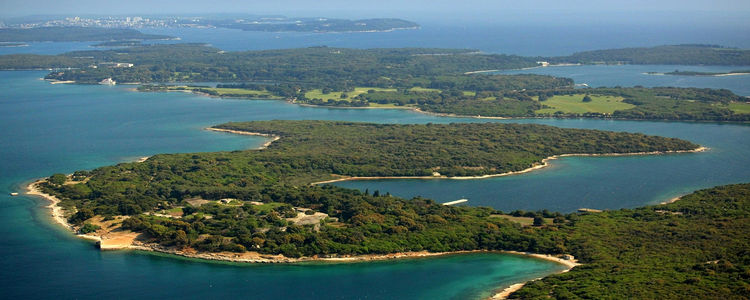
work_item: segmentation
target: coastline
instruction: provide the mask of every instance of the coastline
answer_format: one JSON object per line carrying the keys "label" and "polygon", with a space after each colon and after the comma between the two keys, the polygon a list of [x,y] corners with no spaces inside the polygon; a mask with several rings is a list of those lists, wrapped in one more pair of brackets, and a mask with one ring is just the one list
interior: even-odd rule
{"label": "coastline", "polygon": [[[683,120],[665,119],[639,119],[607,117],[562,116],[543,115],[506,117],[498,116],[464,115],[452,113],[442,113],[425,111],[413,106],[393,107],[375,107],[371,106],[363,107],[333,106],[317,105],[297,102],[293,99],[269,98],[236,97],[212,95],[192,90],[178,90],[156,91],[139,91],[135,88],[127,90],[135,92],[179,92],[190,93],[211,98],[224,99],[266,100],[280,101],[282,100],[289,103],[305,107],[336,109],[398,109],[409,110],[423,114],[440,117],[481,119],[498,120],[513,120],[536,119],[600,119],[611,120],[634,121],[659,122],[659,121],[670,122],[689,122],[712,123],[728,123],[732,124],[737,123],[748,123],[748,121],[714,120],[699,120],[687,119]],[[121,85],[134,84],[140,83],[121,83]],[[568,65],[554,65],[557,66],[570,66]],[[62,83],[70,83],[68,82],[59,82]]]}
{"label": "coastline", "polygon": [[179,250],[166,247],[153,243],[146,243],[135,240],[129,245],[106,245],[108,239],[95,235],[77,234],[73,232],[75,227],[66,221],[63,210],[59,205],[60,201],[57,197],[42,192],[37,185],[45,181],[45,179],[39,179],[28,184],[26,194],[42,198],[50,202],[45,208],[50,210],[52,218],[55,222],[73,233],[78,237],[99,242],[100,250],[140,250],[157,252],[191,258],[210,260],[249,263],[297,263],[318,261],[323,262],[359,262],[411,258],[415,258],[476,253],[500,253],[527,256],[554,262],[561,264],[571,269],[576,266],[581,265],[574,259],[567,259],[551,255],[526,252],[498,250],[469,250],[438,252],[417,251],[413,252],[401,252],[386,254],[353,255],[333,256],[315,256],[295,258],[286,257],[282,255],[264,254],[250,251],[242,253],[226,252],[218,252],[202,253],[192,250]]}
{"label": "coastline", "polygon": [[[239,263],[290,264],[312,262],[337,263],[358,263],[399,259],[412,259],[478,253],[495,253],[516,255],[540,259],[560,264],[567,268],[552,274],[565,273],[580,265],[572,256],[559,255],[563,257],[550,255],[526,252],[500,250],[496,251],[486,250],[469,250],[446,252],[429,252],[425,251],[346,256],[328,256],[324,257],[316,256],[309,257],[291,258],[280,255],[268,255],[255,252],[235,253],[231,252],[201,253],[191,249],[180,250],[166,247],[153,243],[145,243],[137,240],[134,235],[128,244],[108,244],[109,239],[95,235],[75,234],[75,229],[65,218],[58,198],[42,192],[37,185],[45,180],[41,179],[28,184],[26,194],[40,197],[50,202],[46,207],[50,212],[54,221],[68,230],[77,237],[88,240],[95,241],[100,251],[127,250],[154,252],[194,259]],[[540,277],[527,281],[513,284],[497,292],[493,291],[489,299],[506,299],[509,295],[523,287],[526,283],[541,279]]]}
{"label": "coastline", "polygon": [[691,153],[704,152],[710,149],[702,146],[692,150],[659,151],[649,152],[619,153],[589,154],[568,154],[554,155],[546,158],[532,166],[526,169],[518,171],[511,171],[502,173],[477,176],[455,176],[451,177],[447,176],[386,176],[364,177],[346,177],[311,183],[311,185],[315,185],[332,183],[345,181],[358,180],[398,179],[446,179],[459,180],[482,179],[514,175],[521,174],[544,168],[549,166],[549,161],[564,157],[572,157],[576,156],[583,157],[612,156],[625,156],[648,155],[657,155],[683,153]]}
{"label": "coastline", "polygon": [[716,77],[737,76],[750,75],[750,73],[746,72],[729,72],[725,73],[707,74],[675,74],[671,73],[653,72],[644,72],[643,75],[664,76],[677,76],[700,77]]}
{"label": "coastline", "polygon": [[280,139],[280,136],[268,134],[259,133],[243,131],[226,129],[210,127],[206,128],[205,129],[205,130],[212,131],[230,133],[242,135],[261,136],[271,138],[271,140],[261,145],[257,150],[261,150],[266,148],[271,144],[276,141]]}

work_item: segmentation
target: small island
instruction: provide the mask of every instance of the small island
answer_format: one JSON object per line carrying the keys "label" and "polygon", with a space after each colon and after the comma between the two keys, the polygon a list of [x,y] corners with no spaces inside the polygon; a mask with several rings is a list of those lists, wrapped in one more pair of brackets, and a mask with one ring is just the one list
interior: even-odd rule
{"label": "small island", "polygon": [[689,71],[685,71],[675,70],[675,71],[663,73],[659,72],[648,72],[645,74],[654,75],[664,75],[687,76],[712,76],[716,77],[727,76],[750,75],[750,70],[741,70],[725,72],[707,72]]}
{"label": "small island", "polygon": [[29,46],[29,45],[25,43],[9,42],[0,42],[0,47],[9,47],[7,48],[14,47],[25,47]]}

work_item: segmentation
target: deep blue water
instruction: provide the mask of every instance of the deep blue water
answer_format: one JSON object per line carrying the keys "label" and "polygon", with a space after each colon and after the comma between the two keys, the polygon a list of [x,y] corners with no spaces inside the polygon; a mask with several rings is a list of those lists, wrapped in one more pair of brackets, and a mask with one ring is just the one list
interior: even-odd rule
{"label": "deep blue water", "polygon": [[[417,30],[399,30],[390,32],[340,33],[304,33],[286,32],[280,33],[243,31],[231,29],[159,28],[145,28],[140,30],[147,33],[162,34],[179,37],[182,41],[148,41],[144,43],[164,43],[187,42],[209,43],[216,47],[229,51],[258,50],[318,46],[364,48],[411,47],[469,48],[491,53],[514,54],[528,56],[548,56],[567,55],[581,51],[628,47],[636,47],[691,43],[715,44],[733,47],[750,48],[750,37],[747,24],[732,24],[728,25],[684,24],[680,26],[667,26],[660,24],[627,25],[612,23],[568,22],[564,26],[550,22],[504,22],[498,18],[494,21],[484,22],[417,20],[422,26]],[[0,48],[0,54],[21,53],[54,54],[77,50],[94,50],[90,46],[96,42],[71,42],[67,43],[30,43],[29,47]]]}

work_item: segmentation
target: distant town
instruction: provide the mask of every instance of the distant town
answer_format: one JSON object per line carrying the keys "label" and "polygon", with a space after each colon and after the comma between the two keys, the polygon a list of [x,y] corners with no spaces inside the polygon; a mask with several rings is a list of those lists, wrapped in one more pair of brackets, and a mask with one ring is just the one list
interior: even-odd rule
{"label": "distant town", "polygon": [[128,29],[149,28],[230,28],[248,31],[263,31],[278,32],[287,31],[310,32],[357,32],[388,31],[402,29],[419,29],[419,24],[407,20],[387,18],[378,18],[359,20],[335,19],[319,17],[311,18],[289,18],[282,16],[260,16],[249,15],[245,16],[214,16],[210,17],[196,16],[161,17],[153,16],[117,16],[83,17],[78,16],[41,18],[37,17],[20,18],[12,21],[0,21],[0,28],[28,29],[50,27],[77,27],[100,28]]}

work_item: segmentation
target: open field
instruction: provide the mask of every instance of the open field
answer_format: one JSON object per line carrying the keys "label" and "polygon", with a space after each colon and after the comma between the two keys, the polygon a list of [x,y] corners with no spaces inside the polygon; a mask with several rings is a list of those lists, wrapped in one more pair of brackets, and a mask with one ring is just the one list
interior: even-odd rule
{"label": "open field", "polygon": [[[332,92],[325,94],[323,94],[321,89],[316,89],[309,91],[305,93],[305,97],[309,99],[335,100],[338,101],[344,100],[349,101],[357,96],[361,94],[366,93],[370,90],[389,92],[395,92],[396,89],[379,88],[365,87],[358,87],[353,90],[355,91],[347,92]],[[341,96],[342,94],[347,94],[343,99]]]}
{"label": "open field", "polygon": [[561,111],[565,113],[585,113],[589,112],[600,113],[612,113],[616,110],[623,110],[632,108],[636,106],[630,104],[621,102],[624,98],[620,97],[594,95],[590,95],[592,102],[581,102],[585,94],[575,94],[573,95],[556,95],[541,103],[552,108],[544,108],[536,111],[536,113],[545,114],[545,113],[552,114],[558,111]]}
{"label": "open field", "polygon": [[409,90],[409,91],[414,92],[441,92],[441,90],[439,89],[428,88],[418,87],[414,87],[410,89]]}
{"label": "open field", "polygon": [[[510,221],[521,224],[523,226],[532,226],[534,218],[530,217],[518,217],[510,215],[492,215],[492,217],[498,217],[509,220]],[[548,224],[553,224],[553,218],[543,218],[545,222],[543,223]]]}
{"label": "open field", "polygon": [[733,102],[728,105],[729,109],[736,113],[746,114],[750,114],[750,103],[748,102],[743,102],[745,103],[739,102]]}

